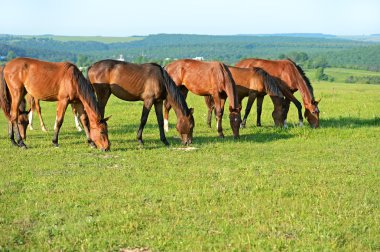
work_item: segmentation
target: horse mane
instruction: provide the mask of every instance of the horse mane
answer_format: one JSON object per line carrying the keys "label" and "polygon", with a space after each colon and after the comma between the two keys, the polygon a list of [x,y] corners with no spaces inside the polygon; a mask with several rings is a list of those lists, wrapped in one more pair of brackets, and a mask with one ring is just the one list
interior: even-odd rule
{"label": "horse mane", "polygon": [[9,89],[8,89],[4,76],[4,70],[5,66],[4,66],[1,71],[0,76],[1,80],[0,89],[0,105],[6,117],[10,120],[10,113],[11,105]]}
{"label": "horse mane", "polygon": [[[233,92],[232,94],[228,94],[228,88],[226,85],[226,89],[225,91],[227,95],[227,96],[232,95],[231,99],[230,97],[230,108],[235,109],[233,110],[240,109],[239,107],[237,95],[237,90],[236,85],[231,72],[228,67],[228,66],[222,63],[219,63],[221,68],[220,75],[218,75],[219,79],[219,83],[224,83],[229,85],[232,89],[233,90],[229,90]],[[235,107],[231,107],[233,103]],[[233,96],[234,100],[232,102],[232,98]]]}
{"label": "horse mane", "polygon": [[151,64],[160,68],[164,81],[165,88],[168,94],[170,95],[171,99],[175,104],[182,112],[185,116],[189,116],[190,112],[185,99],[179,88],[176,85],[172,79],[164,68],[158,64],[154,63],[151,63]]}
{"label": "horse mane", "polygon": [[284,96],[282,92],[279,87],[278,87],[276,78],[275,78],[270,75],[264,70],[261,68],[257,67],[253,67],[253,69],[257,75],[258,74],[264,80],[263,83],[267,94],[271,96],[276,96],[281,98]]}
{"label": "horse mane", "polygon": [[[68,67],[73,69],[73,78],[78,84],[78,93],[80,97],[86,101],[87,101],[89,108],[90,106],[99,117],[100,117],[100,113],[98,108],[97,101],[95,94],[95,91],[93,87],[88,80],[83,75],[81,71],[75,65],[70,63]],[[99,120],[102,118],[98,118]]]}
{"label": "horse mane", "polygon": [[311,94],[312,98],[313,101],[314,99],[314,97],[313,88],[308,77],[305,74],[302,68],[298,65],[292,60],[288,58],[287,60],[291,62],[296,68],[298,72],[301,76],[301,77],[304,81],[306,85],[306,86]]}

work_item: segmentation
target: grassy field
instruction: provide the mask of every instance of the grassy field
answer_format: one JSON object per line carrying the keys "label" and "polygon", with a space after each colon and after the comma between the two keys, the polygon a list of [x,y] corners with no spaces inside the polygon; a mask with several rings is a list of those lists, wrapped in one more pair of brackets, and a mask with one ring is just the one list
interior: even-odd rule
{"label": "grassy field", "polygon": [[[141,102],[129,103],[113,98],[108,105],[105,115],[112,115],[109,124],[109,138],[112,143],[111,152],[104,153],[87,147],[83,133],[76,132],[71,111],[67,111],[60,137],[60,149],[51,145],[52,131],[45,133],[39,130],[37,116],[34,131],[28,131],[27,151],[12,147],[6,136],[6,124],[3,116],[0,117],[0,251],[38,251],[76,250],[91,251],[117,251],[128,248],[146,248],[152,251],[280,251],[380,251],[380,108],[379,103],[380,85],[339,84],[322,82],[314,84],[316,97],[322,97],[320,129],[296,126],[297,116],[293,105],[288,118],[290,124],[288,129],[274,128],[270,115],[272,106],[269,99],[265,99],[261,129],[254,126],[255,112],[249,118],[246,129],[241,129],[241,140],[234,141],[225,115],[224,127],[226,138],[218,140],[214,122],[212,130],[206,126],[206,110],[202,98],[190,95],[188,103],[195,108],[194,151],[182,150],[174,127],[175,115],[171,113],[171,130],[167,136],[172,145],[168,148],[160,143],[154,110],[150,115],[144,134],[145,146],[140,148],[135,138],[142,107]],[[55,103],[41,103],[46,124],[52,130],[55,116]]]}
{"label": "grassy field", "polygon": [[[342,68],[325,68],[324,73],[331,77],[334,77],[334,82],[343,83],[351,76],[360,77],[376,77],[380,76],[380,72],[369,71],[363,70],[348,69]],[[310,69],[305,71],[310,77],[310,79],[314,80],[315,78],[316,69]]]}

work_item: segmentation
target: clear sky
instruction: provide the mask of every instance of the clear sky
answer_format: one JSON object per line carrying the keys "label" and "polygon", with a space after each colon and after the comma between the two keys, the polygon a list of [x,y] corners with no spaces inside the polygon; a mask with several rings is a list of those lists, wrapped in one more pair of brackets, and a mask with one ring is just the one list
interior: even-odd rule
{"label": "clear sky", "polygon": [[252,0],[110,0],[9,0],[0,2],[0,34],[39,35],[45,34],[82,36],[120,36],[143,35],[163,33],[200,34],[226,35],[239,34],[301,33],[320,33],[340,35],[359,35],[380,34],[380,0]]}

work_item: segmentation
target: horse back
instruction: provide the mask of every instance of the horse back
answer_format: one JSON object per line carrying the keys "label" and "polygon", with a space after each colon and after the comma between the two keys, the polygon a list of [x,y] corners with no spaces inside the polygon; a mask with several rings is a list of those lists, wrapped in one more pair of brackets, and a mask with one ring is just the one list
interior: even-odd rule
{"label": "horse back", "polygon": [[88,78],[97,91],[97,93],[102,92],[106,89],[116,96],[121,99],[130,101],[143,100],[147,98],[160,98],[164,93],[162,72],[159,65],[150,63],[144,64],[135,64],[127,62],[123,62],[114,60],[104,60],[95,63],[91,66],[88,72]]}
{"label": "horse back", "polygon": [[277,78],[281,80],[287,87],[293,91],[295,91],[298,89],[297,85],[297,81],[298,77],[295,71],[297,71],[293,63],[288,60],[268,60],[262,59],[253,58],[249,59],[245,59],[237,63],[236,66],[249,68],[252,67],[257,67],[262,69],[272,76]]}
{"label": "horse back", "polygon": [[69,68],[74,65],[67,62],[61,62],[57,63],[53,62],[47,62],[29,58],[17,58],[9,62],[8,62],[4,70],[4,76],[9,86],[21,90],[25,88],[26,91],[36,99],[48,101],[55,101],[61,99],[61,95],[68,96],[67,91],[70,91],[71,87],[72,79],[66,74]]}
{"label": "horse back", "polygon": [[189,59],[184,59],[182,60],[178,60],[168,64],[165,68],[171,77],[178,86],[183,85],[193,93],[199,95],[203,96],[216,93],[220,91],[225,88],[220,86],[223,85],[225,76],[224,75],[224,67],[222,63],[215,61],[210,62],[206,62]]}

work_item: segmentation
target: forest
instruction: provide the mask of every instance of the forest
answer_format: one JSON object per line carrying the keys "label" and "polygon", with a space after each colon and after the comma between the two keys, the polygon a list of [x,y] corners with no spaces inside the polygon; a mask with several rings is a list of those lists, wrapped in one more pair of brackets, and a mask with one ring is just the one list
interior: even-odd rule
{"label": "forest", "polygon": [[[97,37],[86,38],[76,37],[62,41],[53,35],[33,36],[0,35],[0,60],[4,62],[15,57],[31,57],[49,61],[70,61],[82,66],[86,66],[98,60],[108,58],[118,58],[121,54],[126,61],[138,63],[151,62],[156,62],[164,65],[173,60],[180,58],[187,58],[202,57],[206,60],[219,60],[231,65],[244,58],[253,57],[276,59],[290,58],[305,68],[312,69],[334,67],[366,70],[373,71],[380,71],[380,35],[367,36],[364,40],[353,37],[340,37],[332,35],[316,34],[288,34],[266,35],[245,35],[223,36],[172,34],[157,34],[143,37],[133,38],[127,41],[104,42]],[[356,82],[355,78],[349,81]]]}

